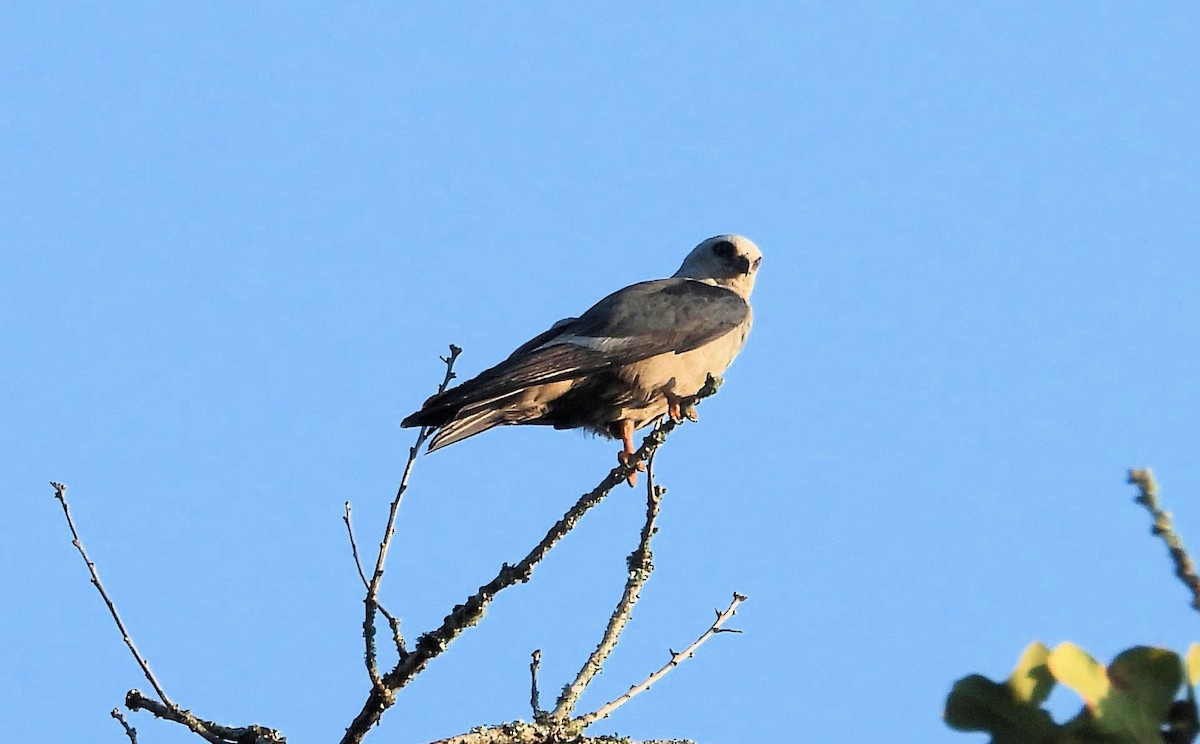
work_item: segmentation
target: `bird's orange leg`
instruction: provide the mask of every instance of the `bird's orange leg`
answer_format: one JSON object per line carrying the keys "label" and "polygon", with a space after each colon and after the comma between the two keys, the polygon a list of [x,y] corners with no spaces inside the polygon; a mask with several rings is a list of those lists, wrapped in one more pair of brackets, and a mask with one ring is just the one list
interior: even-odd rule
{"label": "bird's orange leg", "polygon": [[[617,458],[621,465],[629,465],[636,451],[633,442],[634,427],[632,421],[626,419],[619,422],[618,432],[623,444],[623,450],[618,452]],[[627,483],[632,487],[636,485],[637,479],[637,471],[645,471],[645,463],[637,462],[635,470],[631,471],[627,478]]]}

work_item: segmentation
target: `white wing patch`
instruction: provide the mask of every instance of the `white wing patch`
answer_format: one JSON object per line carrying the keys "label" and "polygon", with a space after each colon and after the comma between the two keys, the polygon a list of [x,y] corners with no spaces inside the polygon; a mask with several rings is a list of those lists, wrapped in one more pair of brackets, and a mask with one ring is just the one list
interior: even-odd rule
{"label": "white wing patch", "polygon": [[573,334],[566,334],[557,337],[539,346],[538,350],[545,349],[557,345],[568,344],[578,347],[601,352],[607,352],[620,349],[628,344],[628,339],[622,338],[581,336]]}

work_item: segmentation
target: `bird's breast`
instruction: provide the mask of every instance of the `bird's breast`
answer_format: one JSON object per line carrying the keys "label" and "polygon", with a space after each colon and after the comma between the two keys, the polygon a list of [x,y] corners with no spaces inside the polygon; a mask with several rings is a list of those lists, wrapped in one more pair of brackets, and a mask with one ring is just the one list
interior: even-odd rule
{"label": "bird's breast", "polygon": [[621,370],[620,374],[645,401],[669,393],[683,397],[695,395],[705,383],[709,375],[718,376],[724,372],[743,347],[749,328],[746,324],[709,343],[682,353],[668,352],[629,364]]}

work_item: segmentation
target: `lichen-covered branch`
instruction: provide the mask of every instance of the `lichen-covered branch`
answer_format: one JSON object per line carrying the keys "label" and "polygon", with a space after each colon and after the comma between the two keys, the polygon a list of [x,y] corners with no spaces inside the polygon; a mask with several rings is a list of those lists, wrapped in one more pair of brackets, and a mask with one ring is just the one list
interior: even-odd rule
{"label": "lichen-covered branch", "polygon": [[533,716],[535,721],[540,719],[544,716],[544,712],[540,706],[540,696],[538,686],[538,676],[541,658],[541,653],[540,649],[535,649],[531,655],[530,673],[531,677],[531,693],[530,702]]}
{"label": "lichen-covered branch", "polygon": [[128,691],[125,704],[132,711],[145,710],[162,719],[180,723],[214,744],[286,744],[286,738],[280,733],[272,729],[254,724],[243,727],[232,727],[199,718],[189,711],[165,705],[154,699],[146,697],[139,691],[135,689]]}
{"label": "lichen-covered branch", "polygon": [[[591,491],[583,495],[548,531],[545,536],[524,559],[514,565],[504,564],[496,576],[446,616],[441,626],[420,636],[414,649],[387,674],[382,677],[382,685],[373,685],[362,708],[351,723],[342,739],[341,744],[359,744],[369,729],[379,721],[385,711],[394,704],[396,693],[416,676],[454,640],[469,627],[479,622],[491,602],[500,591],[515,584],[528,582],[534,568],[557,543],[576,526],[580,519],[615,487],[626,480],[639,464],[647,461],[679,423],[669,418],[657,426],[645,437],[641,446],[627,462],[616,467]],[[720,384],[720,379],[711,377],[695,397],[696,402],[715,394]]]}
{"label": "lichen-covered branch", "polygon": [[543,725],[520,722],[515,722],[494,726],[477,728],[467,733],[436,741],[431,744],[695,744],[690,740],[658,740],[636,741],[626,737],[604,735],[606,736],[589,737],[576,734],[561,735],[554,729]]}
{"label": "lichen-covered branch", "polygon": [[563,719],[571,715],[580,696],[595,675],[601,671],[608,656],[616,646],[639,598],[641,589],[653,571],[652,555],[649,544],[657,530],[656,523],[660,510],[661,499],[666,490],[655,485],[653,471],[653,454],[647,465],[647,511],[638,546],[628,558],[628,575],[624,591],[613,612],[598,646],[584,663],[573,682],[564,689],[551,716],[556,719]]}
{"label": "lichen-covered branch", "polygon": [[715,621],[699,638],[681,652],[671,651],[671,658],[664,666],[650,675],[643,681],[633,686],[625,694],[601,707],[592,713],[580,717],[576,720],[584,727],[606,717],[637,695],[644,691],[681,663],[692,657],[696,651],[702,644],[715,635],[722,632],[741,632],[723,628],[724,623],[735,615],[737,607],[748,598],[735,592],[731,604],[723,611],[717,611]]}
{"label": "lichen-covered branch", "polygon": [[414,649],[390,672],[382,678],[382,685],[374,685],[362,710],[351,724],[342,740],[343,744],[358,744],[369,729],[394,702],[396,692],[424,669],[430,661],[442,653],[450,643],[469,627],[479,622],[491,602],[500,591],[515,584],[528,581],[535,567],[558,541],[574,528],[581,518],[627,477],[628,466],[621,465],[608,475],[594,490],[584,495],[550,529],[542,540],[527,556],[515,565],[504,564],[496,576],[448,614],[439,628],[424,634],[419,638]]}
{"label": "lichen-covered branch", "polygon": [[1178,534],[1174,531],[1170,513],[1161,509],[1158,499],[1158,486],[1150,468],[1129,470],[1129,482],[1137,486],[1140,494],[1135,500],[1149,511],[1153,518],[1152,533],[1162,538],[1167,545],[1175,570],[1176,576],[1182,581],[1192,594],[1192,607],[1200,612],[1200,577]]}

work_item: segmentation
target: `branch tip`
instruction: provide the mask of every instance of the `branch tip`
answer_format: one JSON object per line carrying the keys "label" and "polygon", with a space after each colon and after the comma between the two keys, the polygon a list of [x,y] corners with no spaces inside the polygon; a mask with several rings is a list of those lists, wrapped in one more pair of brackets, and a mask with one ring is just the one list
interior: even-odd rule
{"label": "branch tip", "polygon": [[132,744],[138,744],[137,732],[135,728],[130,725],[119,708],[113,708],[110,712],[110,716],[119,722],[126,734]]}
{"label": "branch tip", "polygon": [[1138,487],[1139,495],[1135,498],[1135,502],[1145,507],[1150,513],[1153,519],[1151,534],[1162,538],[1168,549],[1177,576],[1192,594],[1192,607],[1200,612],[1200,578],[1194,564],[1181,539],[1174,529],[1170,512],[1161,508],[1158,499],[1158,485],[1150,468],[1129,469],[1128,482]]}
{"label": "branch tip", "polygon": [[531,655],[530,674],[531,672],[531,706],[534,719],[538,721],[544,714],[540,706],[540,697],[538,687],[538,675],[541,658],[541,653],[540,649],[535,649]]}

